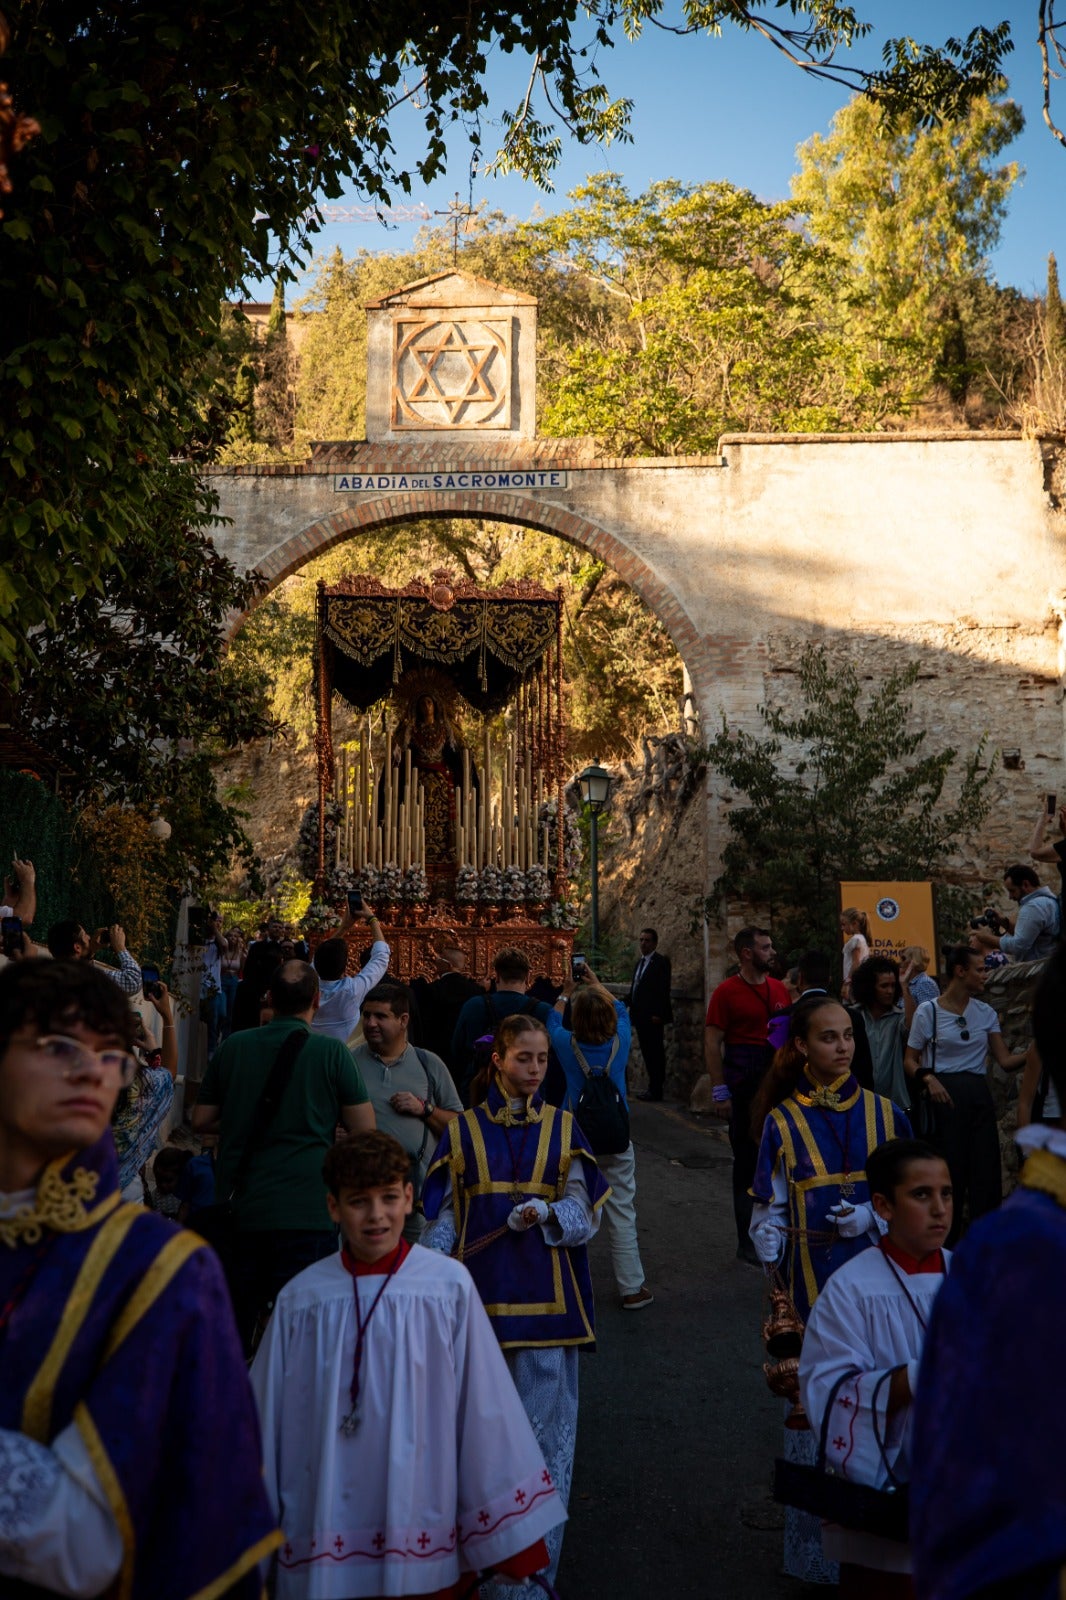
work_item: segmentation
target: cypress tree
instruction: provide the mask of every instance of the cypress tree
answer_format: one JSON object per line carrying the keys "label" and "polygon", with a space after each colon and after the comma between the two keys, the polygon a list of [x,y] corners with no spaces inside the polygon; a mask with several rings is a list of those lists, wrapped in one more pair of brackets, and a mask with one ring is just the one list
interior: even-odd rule
{"label": "cypress tree", "polygon": [[1048,355],[1066,354],[1066,313],[1060,293],[1056,258],[1053,252],[1048,255],[1047,288],[1045,306],[1045,326]]}

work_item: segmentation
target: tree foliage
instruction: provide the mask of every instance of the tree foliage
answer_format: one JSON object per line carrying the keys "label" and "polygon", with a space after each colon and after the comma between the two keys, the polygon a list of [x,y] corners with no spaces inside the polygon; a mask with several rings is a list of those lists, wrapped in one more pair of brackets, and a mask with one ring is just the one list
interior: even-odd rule
{"label": "tree foliage", "polygon": [[[530,51],[565,117],[583,137],[613,130],[619,112],[589,94],[574,34],[580,9],[570,0],[516,11],[494,5],[447,18],[435,8],[341,4],[299,10],[272,0],[256,8],[185,7],[120,0],[103,8],[68,0],[41,0],[14,13],[8,71],[21,106],[34,109],[42,130],[18,161],[17,200],[1,223],[0,332],[0,660],[26,662],[34,628],[56,626],[56,598],[87,595],[120,558],[128,540],[150,536],[154,524],[151,468],[213,448],[220,432],[209,379],[218,348],[220,305],[245,279],[290,274],[314,228],[316,198],[339,195],[347,182],[383,200],[413,179],[393,161],[389,117],[417,81],[427,142],[417,173],[426,180],[443,166],[447,128],[458,119],[471,126],[483,106],[487,46]],[[606,21],[592,10],[591,33],[606,44]],[[537,159],[527,131],[526,156]]]}
{"label": "tree foliage", "polygon": [[955,748],[925,753],[926,733],[913,727],[911,691],[918,677],[917,663],[893,672],[867,694],[852,663],[832,658],[823,646],[808,645],[803,652],[798,673],[803,705],[794,714],[768,704],[758,708],[764,731],[758,735],[724,727],[705,751],[709,767],[726,779],[735,797],[728,814],[729,839],[723,852],[723,870],[706,905],[709,917],[717,914],[723,897],[743,900],[769,917],[783,949],[820,944],[831,950],[837,948],[838,883],[843,880],[921,880],[937,876],[959,842],[977,831],[991,807],[989,788],[995,762],[985,765],[985,742],[961,761]]}
{"label": "tree foliage", "polygon": [[126,541],[121,569],[114,565],[101,577],[100,588],[55,603],[55,627],[34,637],[36,661],[25,672],[18,703],[19,720],[41,746],[61,753],[68,772],[63,795],[74,808],[127,805],[147,815],[157,806],[172,824],[172,840],[166,852],[170,882],[182,886],[193,868],[201,872],[226,861],[235,847],[246,847],[236,811],[216,796],[212,763],[224,750],[273,729],[263,684],[224,656],[224,630],[230,614],[251,604],[260,589],[256,579],[238,574],[197,525],[210,514],[211,500],[180,465],[146,474],[156,522],[150,535],[137,532]]}
{"label": "tree foliage", "polygon": [[925,128],[915,116],[888,118],[881,107],[857,97],[835,115],[829,135],[816,135],[798,148],[800,165],[792,185],[793,198],[812,239],[831,253],[852,285],[850,303],[852,332],[869,340],[906,340],[922,358],[921,384],[937,376],[959,391],[967,363],[968,312],[978,284],[988,289],[987,256],[998,240],[1010,193],[1021,172],[1017,164],[999,159],[1025,123],[1014,102],[985,98],[975,99],[961,119]]}
{"label": "tree foliage", "polygon": [[[17,201],[0,225],[4,248],[0,280],[0,456],[4,490],[0,520],[0,659],[21,665],[32,653],[31,631],[55,624],[54,596],[83,596],[119,558],[126,540],[151,531],[150,475],[142,470],[219,442],[206,371],[219,339],[219,306],[244,280],[291,272],[317,223],[315,201],[341,194],[346,183],[382,201],[443,169],[449,130],[461,125],[479,157],[489,51],[522,52],[531,61],[529,93],[504,118],[499,166],[518,167],[545,182],[559,154],[559,123],[582,139],[626,137],[628,105],[611,99],[595,61],[620,22],[631,34],[660,19],[662,0],[564,0],[514,7],[492,4],[450,14],[396,0],[371,8],[345,0],[327,7],[176,7],[161,0],[88,6],[81,0],[38,0],[14,10],[8,71],[21,109],[37,118],[42,130],[17,160]],[[686,28],[716,34],[725,22],[761,33],[811,71],[856,83],[892,106],[915,100],[921,117],[937,117],[989,84],[1010,45],[1009,28],[979,29],[936,50],[891,40],[881,69],[840,68],[834,57],[868,31],[851,8],[828,0],[790,0],[791,23],[784,26],[761,3],[686,0]],[[413,172],[397,164],[392,143],[392,117],[419,106],[426,142]]]}
{"label": "tree foliage", "polygon": [[614,453],[663,455],[713,451],[723,431],[833,431],[872,427],[908,401],[913,381],[906,340],[878,348],[848,331],[849,274],[832,255],[800,234],[790,205],[770,205],[723,181],[688,187],[672,180],[654,184],[641,196],[631,196],[617,174],[601,173],[571,194],[576,206],[518,230],[518,243],[534,260],[547,257],[567,295],[577,293],[577,314],[560,334],[549,324],[543,341],[550,399],[542,414],[545,430],[565,436],[591,433]]}

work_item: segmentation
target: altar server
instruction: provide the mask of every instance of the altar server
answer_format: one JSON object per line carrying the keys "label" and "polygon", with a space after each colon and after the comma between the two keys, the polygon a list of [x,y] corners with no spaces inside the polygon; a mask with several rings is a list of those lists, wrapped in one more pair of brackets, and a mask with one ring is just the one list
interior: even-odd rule
{"label": "altar server", "polygon": [[302,1272],[281,1291],[251,1374],[262,1417],[267,1490],[287,1538],[278,1556],[275,1600],[352,1600],[356,1597],[414,1595],[438,1599],[467,1592],[470,1572],[493,1567],[519,1579],[548,1565],[544,1535],[565,1520],[565,1513],[468,1272],[457,1263],[402,1239],[413,1202],[409,1156],[394,1138],[377,1130],[350,1138],[329,1150],[324,1167],[330,1213],[342,1232],[342,1251]]}
{"label": "altar server", "polygon": [[133,1015],[123,993],[88,962],[27,961],[10,964],[0,976],[0,1591],[15,1595],[117,1596],[121,1600],[189,1600],[225,1594],[231,1600],[254,1600],[261,1593],[260,1561],[281,1541],[263,1490],[255,1410],[220,1267],[201,1239],[137,1205],[123,1205],[109,1120],[119,1091],[133,1077]]}
{"label": "altar server", "polygon": [[[837,1477],[879,1489],[897,1489],[909,1479],[912,1450],[912,1403],[924,1338],[933,1302],[943,1283],[951,1255],[943,1248],[952,1220],[952,1183],[946,1163],[927,1144],[911,1139],[892,1139],[872,1152],[865,1166],[874,1209],[888,1227],[877,1248],[864,1251],[832,1274],[812,1308],[803,1341],[799,1370],[801,1398],[816,1439],[826,1424],[826,1466]],[[840,1564],[840,1600],[904,1600],[913,1595],[909,1546],[902,1542],[829,1524],[822,1529],[825,1553]]]}
{"label": "altar server", "polygon": [[[548,1035],[543,1025],[526,1014],[505,1018],[497,1030],[491,1067],[473,1081],[474,1107],[447,1125],[422,1191],[425,1215],[433,1225],[423,1237],[431,1247],[453,1253],[469,1267],[564,1505],[568,1499],[577,1426],[579,1347],[594,1345],[594,1309],[586,1245],[597,1230],[608,1187],[573,1116],[544,1102],[538,1092],[548,1066]],[[553,1582],[561,1548],[562,1529],[557,1527],[548,1538]]]}
{"label": "altar server", "polygon": [[750,1234],[761,1259],[768,1265],[780,1264],[799,1315],[804,1320],[832,1272],[879,1238],[865,1170],[868,1153],[884,1140],[912,1134],[907,1117],[893,1102],[860,1087],[850,1070],[855,1048],[850,1016],[839,1003],[822,996],[797,1003],[790,1016],[789,1040],[777,1053],[754,1105],[753,1126],[761,1135],[756,1175],[751,1189],[755,1200]]}
{"label": "altar server", "polygon": [[[1066,1274],[1066,1127],[1062,1120],[1024,1127],[1016,1138],[1025,1158],[1015,1192],[996,1210],[977,1219],[954,1254],[951,1274],[933,1310],[916,1397],[911,1520],[916,1590],[921,1600],[1000,1600],[1057,1600],[1066,1590],[1066,1390],[1062,1354]],[[1066,994],[1066,953],[1061,946],[1050,960],[1033,1006],[1033,1036],[1062,1105],[1066,1105],[1066,1043],[1062,1023]]]}
{"label": "altar server", "polygon": [[[754,1103],[752,1134],[761,1138],[754,1182],[751,1239],[762,1262],[780,1271],[801,1321],[806,1321],[818,1295],[835,1270],[873,1244],[880,1235],[871,1205],[865,1167],[869,1152],[886,1139],[912,1132],[902,1112],[887,1100],[861,1088],[851,1071],[855,1047],[851,1018],[842,1005],[823,994],[795,1005],[789,1016],[789,1038],[775,1056]],[[836,1565],[825,1557],[818,1520],[790,1506],[786,1514],[784,1571],[809,1583],[836,1583]],[[811,1465],[817,1444],[812,1433],[785,1427],[785,1458]]]}

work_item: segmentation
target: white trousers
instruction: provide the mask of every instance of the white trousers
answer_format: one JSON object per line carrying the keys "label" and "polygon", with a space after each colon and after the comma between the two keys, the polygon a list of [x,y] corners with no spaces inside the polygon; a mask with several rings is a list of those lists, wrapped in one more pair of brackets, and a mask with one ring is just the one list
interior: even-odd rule
{"label": "white trousers", "polygon": [[637,1234],[635,1199],[636,1194],[635,1153],[632,1143],[621,1154],[598,1156],[597,1162],[606,1180],[611,1185],[611,1193],[603,1207],[611,1249],[613,1271],[622,1297],[637,1293],[644,1284],[644,1272],[640,1258]]}

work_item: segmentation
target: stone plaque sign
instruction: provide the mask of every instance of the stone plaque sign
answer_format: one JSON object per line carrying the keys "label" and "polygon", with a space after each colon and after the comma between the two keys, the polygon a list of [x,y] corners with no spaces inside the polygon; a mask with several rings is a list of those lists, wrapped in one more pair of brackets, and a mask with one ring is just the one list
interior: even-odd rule
{"label": "stone plaque sign", "polygon": [[351,472],[333,475],[334,492],[391,493],[436,490],[494,490],[501,489],[546,490],[566,488],[569,484],[569,473],[565,470],[552,469],[484,470],[478,471],[432,470],[401,473]]}
{"label": "stone plaque sign", "polygon": [[500,440],[532,439],[535,432],[535,364],[536,300],[458,272],[448,272],[405,287],[368,305],[367,440],[397,441],[457,434]]}

